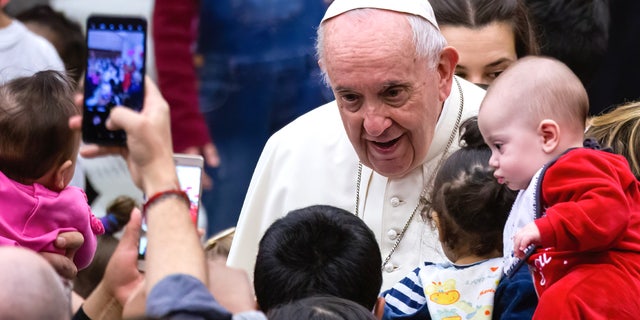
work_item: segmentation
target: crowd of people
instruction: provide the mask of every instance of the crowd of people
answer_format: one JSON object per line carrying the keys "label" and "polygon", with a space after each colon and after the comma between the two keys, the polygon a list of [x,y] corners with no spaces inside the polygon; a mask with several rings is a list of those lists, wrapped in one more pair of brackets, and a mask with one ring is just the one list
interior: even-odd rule
{"label": "crowd of people", "polygon": [[[180,187],[173,158],[176,122],[173,102],[196,101],[186,109],[197,107],[195,69],[181,70],[187,95],[164,94],[170,69],[159,67],[160,87],[146,77],[142,111],[116,106],[110,112],[106,128],[127,132],[126,146],[80,144],[82,118],[78,86],[55,53],[55,47],[0,10],[0,57],[12,57],[0,71],[0,261],[3,266],[0,317],[11,319],[439,319],[449,317],[472,319],[630,319],[640,312],[640,304],[632,293],[640,291],[640,161],[637,153],[640,118],[638,102],[625,103],[607,113],[591,117],[590,92],[585,76],[596,72],[541,53],[549,52],[550,35],[538,36],[540,16],[530,16],[531,0],[390,1],[386,0],[319,0],[311,6],[318,10],[315,53],[300,49],[293,60],[273,60],[272,54],[251,52],[256,43],[215,55],[216,44],[203,42],[207,32],[200,31],[200,42],[207,61],[201,67],[203,114],[192,117],[195,127],[237,122],[211,118],[227,113],[211,106],[212,71],[223,72],[220,56],[231,57],[230,73],[244,70],[227,95],[240,103],[262,98],[239,89],[256,65],[275,77],[261,81],[278,87],[280,69],[304,59],[303,81],[316,74],[315,99],[299,96],[308,113],[285,119],[270,130],[258,159],[234,162],[230,141],[217,134],[224,126],[209,129],[192,145],[179,141],[180,148],[194,148],[221,171],[213,173],[213,186],[225,183],[223,171],[240,169],[251,178],[244,191],[230,185],[211,199],[223,203],[228,191],[243,200],[236,225],[230,226],[210,218],[208,230],[198,230],[191,219],[189,198]],[[132,181],[147,195],[143,204],[125,195],[114,200],[103,217],[94,216],[84,190],[72,184],[78,156],[92,158],[118,154],[126,161]],[[241,11],[251,5],[212,7],[160,2],[156,17],[166,19],[169,8],[191,11],[190,17]],[[259,18],[247,11],[238,30],[288,12],[295,21],[304,9],[287,1],[286,10]],[[138,249],[143,218],[146,223],[147,248],[142,268]],[[179,53],[195,34],[181,29]],[[334,100],[323,104],[322,82],[331,90]],[[164,56],[157,63],[166,63],[172,48],[159,44]],[[2,48],[4,38],[21,44],[10,50]],[[257,60],[232,60],[250,53],[258,54]],[[201,30],[219,23],[201,20]],[[295,35],[308,37],[306,29]]]}

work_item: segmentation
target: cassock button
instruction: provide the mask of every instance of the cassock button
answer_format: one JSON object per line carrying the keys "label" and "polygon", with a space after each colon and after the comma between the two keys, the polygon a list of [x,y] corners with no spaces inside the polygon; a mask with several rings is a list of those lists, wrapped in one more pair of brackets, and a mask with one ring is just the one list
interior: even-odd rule
{"label": "cassock button", "polygon": [[384,268],[385,272],[390,273],[394,271],[395,270],[395,266],[391,263],[386,263],[388,264],[385,264]]}
{"label": "cassock button", "polygon": [[400,199],[397,197],[392,197],[390,200],[390,204],[394,207],[396,207],[400,205]]}
{"label": "cassock button", "polygon": [[397,231],[393,229],[389,229],[387,233],[388,238],[391,240],[395,240],[398,236],[398,235]]}

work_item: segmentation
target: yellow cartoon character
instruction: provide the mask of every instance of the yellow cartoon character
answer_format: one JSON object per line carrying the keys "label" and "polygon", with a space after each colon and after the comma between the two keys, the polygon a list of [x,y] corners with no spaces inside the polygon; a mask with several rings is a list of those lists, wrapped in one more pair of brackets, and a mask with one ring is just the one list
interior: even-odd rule
{"label": "yellow cartoon character", "polygon": [[458,301],[460,297],[460,293],[455,289],[456,283],[454,279],[449,279],[443,283],[439,282],[433,282],[425,288],[425,296],[429,297],[429,299],[435,303],[442,305],[449,305],[454,303]]}

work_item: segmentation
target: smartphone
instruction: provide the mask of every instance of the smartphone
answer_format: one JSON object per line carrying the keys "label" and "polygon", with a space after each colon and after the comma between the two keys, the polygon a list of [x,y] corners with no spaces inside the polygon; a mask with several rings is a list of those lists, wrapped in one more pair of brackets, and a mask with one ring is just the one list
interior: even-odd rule
{"label": "smartphone", "polygon": [[[176,169],[181,189],[186,192],[190,200],[190,216],[194,224],[194,227],[197,227],[199,207],[201,203],[200,196],[202,189],[202,183],[204,160],[202,156],[182,154],[174,154],[174,160],[176,165]],[[147,227],[146,222],[143,217],[141,235],[139,243],[139,260],[144,260],[147,247],[147,240],[146,235]]]}
{"label": "smartphone", "polygon": [[122,16],[92,15],[87,18],[86,27],[86,44],[88,50],[84,83],[84,92],[82,134],[84,142],[106,145],[124,145],[126,141],[126,134],[123,130],[112,131],[106,129],[105,124],[111,110],[115,106],[120,105],[128,107],[138,111],[142,109],[144,93],[144,81],[146,69],[146,61],[147,23],[145,18],[134,16]]}

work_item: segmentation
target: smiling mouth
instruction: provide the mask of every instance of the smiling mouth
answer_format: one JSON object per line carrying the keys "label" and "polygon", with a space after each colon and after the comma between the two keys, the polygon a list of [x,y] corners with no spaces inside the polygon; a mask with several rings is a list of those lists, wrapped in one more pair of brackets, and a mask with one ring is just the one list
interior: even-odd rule
{"label": "smiling mouth", "polygon": [[387,142],[377,142],[373,141],[373,143],[376,147],[384,149],[390,148],[399,141],[400,138],[396,138]]}

